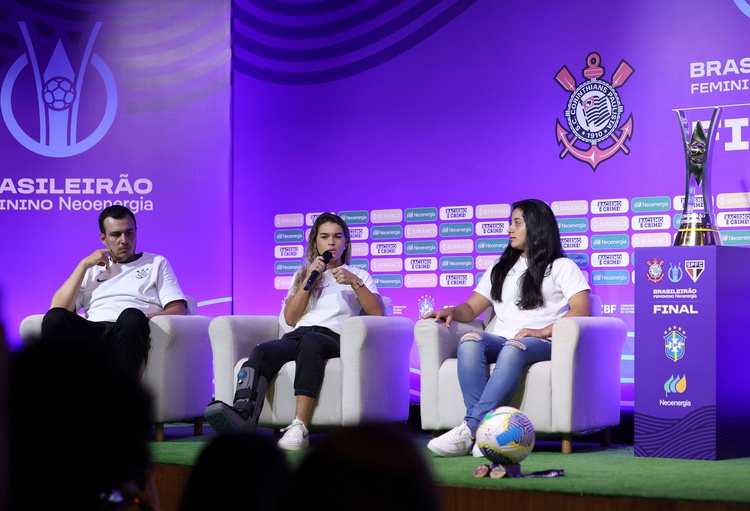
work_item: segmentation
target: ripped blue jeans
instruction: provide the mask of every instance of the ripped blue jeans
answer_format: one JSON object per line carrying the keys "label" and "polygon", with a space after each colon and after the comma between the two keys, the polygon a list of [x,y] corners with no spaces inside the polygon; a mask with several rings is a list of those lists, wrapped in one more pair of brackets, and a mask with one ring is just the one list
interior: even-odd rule
{"label": "ripped blue jeans", "polygon": [[[550,340],[531,337],[509,340],[503,337],[483,332],[472,331],[463,335],[459,341],[457,367],[458,377],[466,408],[465,420],[474,437],[479,426],[488,412],[500,406],[506,405],[518,387],[525,367],[540,361],[551,360],[551,344]],[[495,369],[489,374],[490,363],[496,363]]]}

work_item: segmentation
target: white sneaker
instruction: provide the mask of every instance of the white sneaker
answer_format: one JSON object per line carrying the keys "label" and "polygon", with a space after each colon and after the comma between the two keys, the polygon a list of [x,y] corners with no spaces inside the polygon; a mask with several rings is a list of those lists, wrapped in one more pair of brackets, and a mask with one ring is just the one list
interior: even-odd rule
{"label": "white sneaker", "polygon": [[472,449],[474,441],[469,428],[465,421],[463,423],[440,436],[431,440],[427,446],[429,449],[440,456],[447,457],[452,457],[468,455]]}
{"label": "white sneaker", "polygon": [[280,448],[288,450],[301,450],[309,447],[309,433],[307,428],[301,420],[295,418],[291,424],[285,428],[282,429],[283,437],[279,440],[278,445]]}
{"label": "white sneaker", "polygon": [[475,443],[472,449],[471,453],[473,457],[484,457],[484,455],[480,449],[480,448],[477,443]]}

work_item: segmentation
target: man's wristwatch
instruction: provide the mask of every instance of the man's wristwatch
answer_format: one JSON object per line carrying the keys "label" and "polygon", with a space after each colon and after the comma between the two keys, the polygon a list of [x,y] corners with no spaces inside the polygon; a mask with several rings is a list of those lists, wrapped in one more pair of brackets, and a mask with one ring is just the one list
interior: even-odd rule
{"label": "man's wristwatch", "polygon": [[353,290],[357,290],[359,288],[364,286],[364,282],[360,277],[355,284],[351,285],[351,286]]}

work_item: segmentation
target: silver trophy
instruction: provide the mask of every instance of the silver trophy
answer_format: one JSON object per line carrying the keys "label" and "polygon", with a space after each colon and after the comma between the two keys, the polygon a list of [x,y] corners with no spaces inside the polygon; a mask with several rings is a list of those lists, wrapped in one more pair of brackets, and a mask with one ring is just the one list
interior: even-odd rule
{"label": "silver trophy", "polygon": [[[691,134],[690,124],[687,119],[686,110],[676,110],[682,128],[684,147],[686,158],[686,188],[683,211],[678,231],[675,237],[673,246],[717,246],[722,244],[721,237],[714,224],[713,203],[714,199],[711,193],[711,159],[713,155],[713,146],[716,136],[716,132],[723,108],[715,106],[707,132],[700,121],[696,122]],[[695,211],[696,205],[696,191],[700,185],[702,191],[703,205],[702,212]]]}

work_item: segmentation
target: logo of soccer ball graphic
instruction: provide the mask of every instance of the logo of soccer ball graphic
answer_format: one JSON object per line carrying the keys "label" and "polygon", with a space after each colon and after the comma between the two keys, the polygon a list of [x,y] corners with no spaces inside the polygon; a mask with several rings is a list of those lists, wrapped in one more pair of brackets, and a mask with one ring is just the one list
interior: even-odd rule
{"label": "logo of soccer ball graphic", "polygon": [[60,111],[69,108],[73,103],[76,97],[76,91],[73,83],[68,78],[62,77],[55,77],[48,80],[45,84],[42,96],[46,105],[53,110]]}
{"label": "logo of soccer ball graphic", "polygon": [[535,433],[533,425],[527,416],[514,407],[502,406],[488,413],[477,431],[476,438],[477,443],[483,455],[494,463],[505,465],[510,465],[519,463],[528,456],[534,447],[535,439]]}

